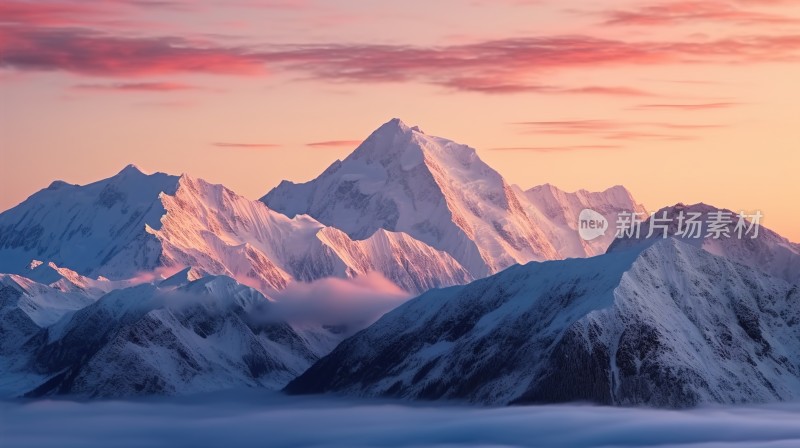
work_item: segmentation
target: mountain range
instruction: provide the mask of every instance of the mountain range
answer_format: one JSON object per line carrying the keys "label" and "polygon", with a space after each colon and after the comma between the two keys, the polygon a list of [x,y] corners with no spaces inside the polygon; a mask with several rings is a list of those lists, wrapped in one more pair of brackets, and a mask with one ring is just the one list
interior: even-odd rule
{"label": "mountain range", "polygon": [[260,200],[270,207],[291,217],[306,213],[323,223],[341,229],[354,239],[364,239],[379,229],[401,232],[451,255],[476,279],[497,272],[515,263],[587,256],[603,252],[611,239],[591,245],[584,243],[574,229],[581,209],[588,208],[609,214],[644,210],[623,187],[615,187],[600,193],[580,192],[569,194],[550,186],[537,187],[525,192],[509,183],[496,171],[481,160],[474,149],[443,138],[427,135],[417,127],[409,127],[396,118],[376,130],[344,160],[335,162],[314,180],[300,185],[285,180]]}
{"label": "mountain range", "polygon": [[436,287],[463,283],[473,279],[452,257],[400,233],[380,230],[361,240],[353,240],[337,229],[328,227],[307,216],[289,218],[268,208],[260,202],[248,200],[223,187],[184,175],[177,177],[160,173],[146,175],[133,166],[129,166],[113,177],[83,187],[56,182],[0,216],[0,271],[25,275],[32,260],[52,262],[87,276],[121,280],[149,274],[170,274],[189,266],[211,275],[227,275],[264,292],[284,288],[291,280],[308,281],[333,276],[350,277],[378,271],[412,293]]}
{"label": "mountain range", "polygon": [[484,404],[512,404],[580,401],[611,405],[635,405],[685,407],[705,403],[765,402],[800,398],[800,287],[707,252],[672,237],[642,248],[614,251],[598,257],[520,265],[467,285],[430,291],[388,313],[376,323],[346,341],[286,387],[292,393],[336,392],[345,395],[462,400]]}
{"label": "mountain range", "polygon": [[[473,148],[425,133],[394,118],[374,131],[355,151],[307,183],[282,182],[257,202],[190,175],[145,174],[131,164],[113,177],[83,186],[57,181],[0,216],[0,393],[6,396],[68,394],[95,397],[196,393],[236,387],[286,388],[291,393],[327,392],[412,399],[453,399],[485,404],[580,401],[620,405],[684,406],[793,399],[800,395],[800,307],[800,246],[763,227],[757,238],[709,238],[704,227],[697,238],[669,236],[615,238],[613,230],[587,241],[580,237],[579,218],[587,208],[612,224],[621,213],[647,213],[625,188],[617,185],[601,192],[566,192],[548,184],[526,190],[511,184],[480,159]],[[713,206],[677,204],[656,213],[719,213]]]}

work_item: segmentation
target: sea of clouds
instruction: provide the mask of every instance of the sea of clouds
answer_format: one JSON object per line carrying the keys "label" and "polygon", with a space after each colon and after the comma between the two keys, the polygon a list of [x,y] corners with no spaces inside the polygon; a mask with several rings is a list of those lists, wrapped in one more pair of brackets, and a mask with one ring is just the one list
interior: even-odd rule
{"label": "sea of clouds", "polygon": [[64,400],[0,403],[0,446],[7,447],[203,447],[207,446],[234,447],[372,447],[427,446],[658,447],[734,447],[800,447],[800,403],[741,407],[710,407],[679,411],[632,408],[614,408],[583,405],[558,405],[494,408],[373,401],[354,401],[340,398],[290,397],[260,390],[179,398],[165,398],[129,401],[101,401],[87,402]]}

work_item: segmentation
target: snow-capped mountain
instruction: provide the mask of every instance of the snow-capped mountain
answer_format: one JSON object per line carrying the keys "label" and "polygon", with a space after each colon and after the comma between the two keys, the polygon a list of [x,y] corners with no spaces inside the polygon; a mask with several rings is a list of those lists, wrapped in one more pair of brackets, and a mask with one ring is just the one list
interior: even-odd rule
{"label": "snow-capped mountain", "polygon": [[507,183],[498,173],[479,159],[473,148],[425,134],[394,119],[380,127],[344,161],[335,163],[315,181],[300,185],[284,182],[261,200],[264,204],[241,197],[223,187],[184,175],[144,174],[131,164],[114,176],[82,187],[58,181],[0,216],[0,272],[31,276],[30,264],[35,261],[69,270],[88,279],[106,278],[114,281],[162,278],[190,266],[205,274],[230,276],[263,292],[283,288],[292,280],[309,281],[330,276],[352,277],[376,270],[409,292],[420,293],[434,287],[461,284],[520,262],[592,255],[605,250],[606,237],[585,243],[575,231],[578,207],[590,207],[606,214],[638,206],[625,189],[615,188],[602,193],[563,193],[550,186],[525,192]]}
{"label": "snow-capped mountain", "polygon": [[22,276],[10,274],[0,274],[0,395],[6,395],[33,387],[42,378],[29,372],[26,368],[29,362],[31,353],[38,344],[37,337],[46,328],[61,319],[93,303],[96,298],[91,293],[66,285],[62,279],[54,281],[52,286],[41,284]]}
{"label": "snow-capped mountain", "polygon": [[147,229],[160,243],[162,250],[160,261],[163,266],[190,266],[208,273],[231,276],[262,291],[281,289],[291,280],[310,281],[331,276],[350,277],[377,271],[406,290],[418,293],[434,287],[464,283],[470,280],[470,276],[452,257],[400,233],[380,231],[361,241],[354,241],[337,229],[325,227],[314,219],[304,215],[289,218],[266,207],[263,203],[246,199],[223,187],[184,175],[179,179],[179,187],[174,195],[161,195],[165,212],[160,229]]}
{"label": "snow-capped mountain", "polygon": [[[0,275],[0,396],[68,394],[108,397],[153,394],[182,394],[238,387],[282,388],[299,393],[335,391],[355,395],[434,399],[460,399],[489,404],[577,401],[624,405],[688,406],[700,403],[760,402],[800,398],[800,247],[764,227],[756,238],[736,238],[736,215],[725,227],[728,238],[708,238],[709,225],[703,222],[696,237],[677,237],[679,223],[670,220],[667,239],[646,232],[657,217],[643,223],[640,236],[615,239],[613,229],[590,241],[581,239],[578,219],[587,208],[614,224],[620,213],[645,211],[621,185],[602,192],[565,192],[547,184],[525,191],[507,182],[469,147],[428,135],[395,119],[381,126],[349,156],[306,184],[282,183],[257,202],[188,175],[144,174],[132,165],[110,178],[81,187],[58,181],[0,216]],[[721,212],[709,205],[676,205],[655,213],[709,215]],[[424,293],[385,315],[367,329],[357,332],[411,296]]]}
{"label": "snow-capped mountain", "polygon": [[271,313],[273,303],[257,291],[224,276],[207,276],[174,289],[146,284],[114,291],[45,329],[28,344],[40,343],[32,352],[31,369],[34,375],[44,379],[38,386],[27,391],[27,395],[72,394],[95,397],[118,397],[153,394],[183,394],[247,386],[254,387],[278,388],[303,371],[328,348],[319,343],[319,335],[309,337]]}
{"label": "snow-capped mountain", "polygon": [[97,298],[94,290],[62,289],[61,279],[50,287],[18,275],[0,274],[0,397],[38,396],[64,394],[94,397],[125,397],[138,395],[187,394],[242,387],[281,388],[318,358],[328,353],[346,337],[366,327],[383,314],[409,298],[409,294],[375,272],[351,279],[330,278],[310,283],[294,282],[271,298],[229,277],[208,275],[195,268],[186,268],[168,278],[131,286],[115,283],[115,289]]}
{"label": "snow-capped mountain", "polygon": [[379,229],[404,232],[425,243],[449,253],[475,276],[482,276],[521,261],[558,258],[558,254],[525,213],[519,196],[498,173],[479,159],[474,149],[442,138],[427,135],[415,127],[409,127],[396,118],[376,129],[349,157],[333,164],[315,180],[299,185],[285,181],[261,199],[271,208],[291,216],[303,213],[311,215],[323,223],[339,228],[355,239],[367,238]]}
{"label": "snow-capped mountain", "polygon": [[[544,228],[549,240],[564,258],[572,258],[592,256],[604,253],[613,241],[615,235],[614,226],[620,213],[639,213],[646,214],[645,208],[635,200],[630,192],[622,186],[615,186],[601,192],[592,192],[585,190],[579,190],[575,192],[566,192],[550,184],[545,184],[529,189],[523,193],[527,199],[526,208],[530,215],[539,217],[538,221],[544,221],[548,223]],[[610,227],[603,235],[588,241],[581,239],[578,230],[579,215],[585,208],[598,213],[606,219]]]}
{"label": "snow-capped mountain", "polygon": [[16,349],[24,340],[10,337],[10,333],[16,331],[27,335],[53,324],[64,316],[87,306],[97,298],[82,291],[71,290],[65,291],[59,285],[53,286],[48,286],[18,275],[8,274],[0,274],[0,319],[3,323],[0,327],[0,352],[5,353],[11,349]]}
{"label": "snow-capped mountain", "polygon": [[157,265],[158,251],[144,231],[146,225],[157,229],[165,212],[158,198],[161,193],[173,194],[178,186],[178,178],[161,173],[146,175],[130,164],[115,176],[85,186],[73,185],[57,180],[47,188],[36,193],[19,205],[0,214],[0,272],[25,274],[32,260],[51,262],[84,275],[105,275],[112,278],[131,277],[144,270],[151,270]]}
{"label": "snow-capped mountain", "polygon": [[145,175],[131,165],[114,177],[82,187],[57,182],[0,216],[0,271],[32,276],[31,260],[42,260],[47,267],[52,263],[88,277],[106,277],[116,281],[139,278],[148,279],[171,274],[188,266],[207,274],[231,276],[264,292],[285,287],[292,280],[309,281],[330,276],[351,277],[377,271],[408,291],[418,293],[434,287],[465,283],[472,279],[468,272],[450,256],[404,234],[382,230],[361,241],[354,241],[336,229],[326,227],[308,216],[287,217],[271,210],[261,202],[248,200],[223,187],[184,175],[177,177],[161,174]]}
{"label": "snow-capped mountain", "polygon": [[414,238],[451,255],[475,277],[482,277],[516,263],[590,255],[604,251],[607,240],[583,247],[571,221],[578,221],[572,210],[580,204],[611,211],[615,206],[627,207],[636,205],[626,191],[610,190],[597,196],[581,192],[571,195],[547,196],[536,189],[526,193],[506,182],[500,174],[481,160],[474,149],[443,138],[427,135],[416,127],[409,127],[396,118],[376,129],[349,157],[334,163],[314,180],[301,184],[284,181],[261,199],[268,206],[291,217],[301,214],[308,214],[323,223],[345,231],[352,238],[363,239],[382,229],[407,233]]}
{"label": "snow-capped mountain", "polygon": [[[641,224],[638,235],[633,232],[621,238],[616,238],[607,250],[611,252],[649,244],[664,238],[664,234],[679,238],[684,242],[716,255],[723,256],[736,262],[767,273],[790,282],[800,284],[800,244],[793,243],[759,223],[757,228],[752,217],[746,219],[740,225],[738,213],[701,203],[692,205],[679,204],[661,209]],[[696,225],[690,224],[692,217]],[[654,228],[651,235],[651,223]],[[712,224],[715,220],[719,225]]]}
{"label": "snow-capped mountain", "polygon": [[128,282],[114,282],[102,277],[94,279],[81,275],[70,269],[60,267],[52,262],[44,263],[38,260],[33,260],[30,265],[28,270],[21,275],[35,282],[66,293],[71,292],[81,293],[93,298],[97,298],[105,293],[117,288],[129,286]]}
{"label": "snow-capped mountain", "polygon": [[347,340],[286,387],[292,393],[334,392],[362,396],[388,396],[412,399],[465,399],[472,402],[491,404],[585,401],[605,404],[680,407],[706,403],[765,402],[800,398],[800,287],[669,237],[655,243],[585,259],[574,259],[514,266],[493,276],[466,285],[431,291],[393,310],[370,327]]}

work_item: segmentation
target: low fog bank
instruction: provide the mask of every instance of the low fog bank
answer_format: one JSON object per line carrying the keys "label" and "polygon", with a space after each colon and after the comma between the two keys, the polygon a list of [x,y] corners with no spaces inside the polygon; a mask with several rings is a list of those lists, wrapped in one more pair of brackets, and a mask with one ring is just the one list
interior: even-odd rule
{"label": "low fog bank", "polygon": [[57,400],[0,403],[0,444],[4,447],[141,447],[211,446],[276,447],[321,446],[340,447],[455,446],[678,447],[800,447],[800,403],[744,407],[711,407],[682,411],[565,405],[494,408],[398,404],[391,402],[295,397],[260,391],[248,391],[244,393],[224,393],[175,399],[84,402]]}
{"label": "low fog bank", "polygon": [[332,277],[308,282],[292,282],[283,290],[270,294],[274,300],[270,312],[273,317],[293,322],[321,325],[346,325],[360,330],[373,323],[384,314],[399,306],[414,296],[403,290],[379,273],[371,272],[364,275],[346,279]]}

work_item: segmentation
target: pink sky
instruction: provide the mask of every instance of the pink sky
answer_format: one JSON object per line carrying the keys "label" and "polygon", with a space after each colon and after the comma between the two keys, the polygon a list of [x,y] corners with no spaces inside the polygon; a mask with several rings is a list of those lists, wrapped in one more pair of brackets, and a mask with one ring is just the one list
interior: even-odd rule
{"label": "pink sky", "polygon": [[255,199],[282,180],[308,181],[336,159],[344,157],[372,130],[392,117],[477,148],[482,158],[524,189],[547,181],[567,190],[600,189],[622,183],[651,210],[678,202],[704,202],[735,210],[762,211],[764,224],[795,241],[800,241],[800,83],[800,0],[621,1],[551,0],[332,1],[312,0],[120,0],[97,2],[74,0],[23,1],[7,0],[0,3],[0,148],[2,152],[0,209],[7,209],[57,178],[80,184],[110,176],[131,162],[147,171],[186,172],[226,186]]}

